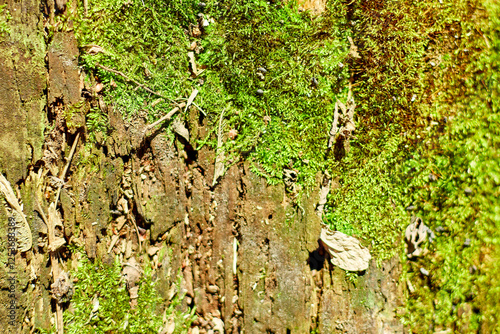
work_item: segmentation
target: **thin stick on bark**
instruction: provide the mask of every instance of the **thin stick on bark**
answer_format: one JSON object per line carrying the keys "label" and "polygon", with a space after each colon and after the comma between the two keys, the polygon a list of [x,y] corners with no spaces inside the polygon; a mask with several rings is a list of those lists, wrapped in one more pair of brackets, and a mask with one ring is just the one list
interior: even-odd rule
{"label": "thin stick on bark", "polygon": [[219,177],[223,176],[224,172],[224,161],[225,157],[223,147],[222,135],[223,119],[225,108],[224,108],[221,113],[219,121],[218,132],[218,141],[216,153],[216,158],[215,162],[214,175],[213,179],[212,186],[215,186]]}
{"label": "thin stick on bark", "polygon": [[119,239],[120,238],[120,234],[119,233],[127,221],[122,215],[121,218],[124,219],[120,222],[118,222],[119,217],[117,220],[118,224],[116,228],[116,230],[117,234],[113,234],[112,239],[109,247],[107,253],[109,254],[112,250]]}
{"label": "thin stick on bark", "polygon": [[192,104],[198,93],[198,90],[196,89],[194,89],[191,94],[189,98],[188,99],[187,103],[185,107],[185,113],[191,104]]}
{"label": "thin stick on bark", "polygon": [[206,112],[200,107],[195,103],[193,101],[192,105],[193,105],[205,116],[207,116]]}
{"label": "thin stick on bark", "polygon": [[160,118],[160,119],[153,123],[147,126],[145,130],[146,133],[158,125],[166,120],[170,120],[176,112],[177,112],[186,105],[184,104],[186,103],[181,103],[176,107],[171,110],[168,114]]}
{"label": "thin stick on bark", "polygon": [[329,138],[327,149],[327,153],[328,153],[333,145],[334,141],[335,141],[335,137],[339,130],[338,128],[339,116],[338,108],[339,108],[337,101],[335,105],[334,116],[334,120],[333,120],[331,129],[329,133],[330,137]]}
{"label": "thin stick on bark", "polygon": [[[66,176],[68,170],[74,154],[76,149],[76,145],[77,145],[79,139],[80,133],[77,133],[77,135],[72,146],[68,160],[66,165],[61,175],[60,179],[64,181],[65,176]],[[58,202],[60,194],[63,184],[61,184],[58,189],[58,190],[55,201],[55,206],[57,207]]]}
{"label": "thin stick on bark", "polygon": [[129,214],[129,217],[133,224],[135,228],[137,234],[139,246],[139,253],[143,252],[142,251],[140,232],[139,232],[134,216],[131,214]]}

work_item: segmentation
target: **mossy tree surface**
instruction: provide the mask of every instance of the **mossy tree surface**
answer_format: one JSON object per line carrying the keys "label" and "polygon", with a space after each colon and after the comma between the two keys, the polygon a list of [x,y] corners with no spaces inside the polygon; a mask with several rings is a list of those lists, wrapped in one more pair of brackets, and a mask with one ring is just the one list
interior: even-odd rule
{"label": "mossy tree surface", "polygon": [[[498,329],[498,267],[492,264],[499,256],[499,166],[498,162],[499,132],[498,103],[499,37],[498,4],[490,1],[472,3],[464,1],[443,2],[425,1],[416,3],[409,1],[395,3],[376,1],[355,4],[350,13],[362,59],[350,63],[357,85],[355,92],[359,103],[357,140],[353,144],[352,155],[345,161],[341,188],[331,194],[336,212],[329,214],[339,228],[358,230],[364,235],[371,230],[372,243],[383,242],[382,255],[387,254],[391,233],[385,234],[383,229],[389,226],[379,221],[401,219],[395,228],[402,229],[408,224],[410,215],[419,215],[432,230],[439,231],[434,242],[426,246],[430,252],[418,260],[406,261],[403,282],[411,284],[415,290],[407,295],[407,313],[403,318],[416,334],[432,328],[459,330],[466,332],[493,332]],[[420,272],[421,267],[429,272],[429,277]],[[404,214],[405,207],[414,210]]]}
{"label": "mossy tree surface", "polygon": [[122,267],[117,260],[111,267],[99,261],[93,262],[84,257],[80,262],[79,266],[74,275],[77,280],[75,284],[74,293],[71,303],[73,308],[65,314],[65,327],[68,333],[107,333],[111,332],[132,333],[156,333],[163,326],[164,318],[175,320],[175,328],[173,332],[178,334],[187,333],[191,323],[195,318],[194,314],[195,308],[190,312],[183,312],[178,308],[184,296],[176,294],[167,307],[162,306],[163,300],[154,288],[155,284],[151,271],[146,267],[144,275],[138,283],[138,296],[135,307],[131,307],[127,285],[121,274]]}
{"label": "mossy tree surface", "polygon": [[[204,145],[217,146],[217,130],[221,113],[224,146],[228,164],[239,159],[251,159],[254,173],[265,176],[270,183],[282,182],[284,168],[296,169],[305,194],[319,171],[327,170],[338,179],[338,188],[332,189],[324,221],[335,229],[360,236],[380,262],[402,251],[401,234],[413,214],[420,215],[431,229],[443,228],[424,258],[406,264],[406,279],[416,286],[416,291],[408,296],[408,313],[403,318],[417,333],[430,328],[459,328],[472,331],[482,326],[488,331],[493,330],[498,309],[498,273],[492,263],[499,258],[498,211],[499,172],[498,161],[498,60],[499,38],[498,5],[493,1],[409,1],[395,2],[381,1],[327,2],[327,12],[318,17],[299,12],[292,1],[208,1],[204,7],[197,1],[178,2],[89,0],[88,14],[79,8],[77,30],[82,51],[87,52],[94,44],[102,47],[104,52],[82,56],[83,66],[104,84],[105,98],[127,117],[144,112],[151,123],[187,97],[195,87],[200,92],[195,102],[208,119],[209,136],[192,143],[198,149]],[[335,101],[346,97],[348,80],[351,76],[356,103],[357,129],[350,154],[341,161],[324,158]],[[98,64],[118,70],[164,96],[162,100],[116,75],[100,68]],[[194,41],[197,64],[206,68],[197,78],[191,75],[187,54]],[[353,38],[361,55],[360,59],[350,58],[348,36]],[[428,278],[418,274],[421,267],[432,272]],[[238,134],[232,141],[226,134],[235,129]],[[206,22],[199,35],[192,30]],[[471,247],[462,247],[466,239],[471,239]],[[412,213],[405,209],[410,206],[416,207]],[[187,118],[182,112],[175,117]]]}
{"label": "mossy tree surface", "polygon": [[[263,1],[210,3],[201,8],[197,1],[188,1],[181,4],[149,2],[102,2],[90,2],[89,17],[81,20],[77,32],[84,51],[96,44],[104,48],[104,53],[83,56],[84,65],[89,68],[96,68],[99,79],[105,84],[109,100],[127,116],[145,110],[151,121],[168,111],[174,100],[179,102],[189,96],[193,87],[200,90],[196,103],[206,112],[211,124],[216,125],[220,114],[224,110],[224,134],[233,128],[240,133],[235,141],[225,140],[225,148],[233,158],[242,155],[255,161],[255,171],[267,177],[270,183],[281,182],[283,168],[296,168],[301,171],[300,178],[309,185],[314,182],[315,173],[325,167],[324,154],[336,99],[345,96],[348,73],[345,61],[349,47],[347,40],[348,30],[342,29],[345,24],[345,6],[339,2],[331,4],[332,10],[322,17],[314,18],[307,13],[300,14],[292,2],[288,4],[277,3],[269,4]],[[152,103],[158,97],[127,83],[123,78],[95,66],[97,63],[123,71],[165,97],[160,103]],[[198,78],[192,78],[189,70],[187,52],[192,42],[197,42],[198,48],[197,63],[207,68]],[[209,24],[199,38],[191,37],[187,32],[204,19]],[[258,78],[258,67],[265,69],[264,81]],[[216,137],[200,143],[216,146]],[[256,92],[262,89],[262,96]]]}

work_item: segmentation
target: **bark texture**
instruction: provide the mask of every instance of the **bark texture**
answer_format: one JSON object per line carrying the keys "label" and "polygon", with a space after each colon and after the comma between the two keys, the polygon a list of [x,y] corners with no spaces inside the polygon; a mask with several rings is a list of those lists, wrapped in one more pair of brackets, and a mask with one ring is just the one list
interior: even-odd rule
{"label": "bark texture", "polygon": [[[38,2],[23,0],[16,2],[9,0],[7,7],[12,15],[12,34],[3,37],[0,48],[0,168],[13,184],[17,184],[33,234],[34,246],[29,252],[16,255],[17,277],[18,327],[8,327],[6,308],[0,308],[1,332],[29,332],[33,328],[50,329],[54,304],[50,295],[51,272],[47,246],[42,241],[47,232],[35,202],[46,208],[49,200],[41,195],[37,177],[29,168],[58,176],[66,162],[63,158],[67,147],[73,143],[75,132],[86,123],[84,117],[92,104],[108,113],[112,132],[103,144],[86,151],[79,144],[76,155],[80,163],[73,164],[60,197],[60,208],[65,225],[62,234],[67,242],[83,246],[89,258],[99,258],[111,264],[115,255],[142,260],[149,255],[159,280],[158,293],[167,298],[169,289],[177,282],[177,272],[182,275],[182,288],[187,295],[185,305],[196,306],[199,318],[194,325],[203,333],[213,328],[215,318],[223,320],[226,333],[308,333],[317,329],[319,333],[402,333],[403,329],[396,317],[396,308],[400,306],[399,262],[396,258],[377,269],[373,260],[367,272],[358,278],[357,284],[347,283],[344,272],[327,264],[317,251],[321,225],[315,211],[319,196],[319,187],[297,202],[284,186],[270,186],[261,178],[251,173],[247,163],[233,164],[213,187],[215,152],[205,147],[197,151],[181,137],[171,143],[159,133],[143,140],[142,131],[147,124],[140,116],[127,124],[112,108],[95,98],[83,98],[78,62],[78,51],[72,31],[56,32],[48,42],[44,38],[43,16]],[[113,213],[125,202],[129,210],[128,217],[144,232],[144,241],[131,226],[109,255],[108,250],[112,233]],[[187,124],[192,142],[207,135],[207,122],[191,107]],[[1,253],[0,262],[6,263],[5,231],[8,213],[2,206],[0,210]],[[6,268],[0,266],[0,303],[6,303],[8,286]],[[76,258],[64,252],[67,269],[75,268]],[[151,247],[170,250],[161,258]],[[72,107],[72,117],[64,115]]]}

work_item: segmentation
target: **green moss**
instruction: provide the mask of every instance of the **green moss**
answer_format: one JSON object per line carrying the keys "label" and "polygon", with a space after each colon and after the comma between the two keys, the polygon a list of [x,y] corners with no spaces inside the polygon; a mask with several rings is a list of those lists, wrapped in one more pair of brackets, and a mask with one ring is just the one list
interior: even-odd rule
{"label": "green moss", "polygon": [[[205,83],[202,87],[202,105],[209,110],[222,110],[231,102],[231,106],[225,113],[227,120],[224,130],[236,129],[239,133],[238,139],[226,142],[226,150],[237,155],[242,155],[254,162],[252,171],[267,178],[271,185],[282,181],[284,168],[293,168],[299,171],[299,183],[310,185],[314,183],[317,171],[324,169],[328,130],[332,121],[335,99],[344,97],[348,73],[344,65],[348,50],[347,36],[349,31],[341,28],[345,21],[345,7],[342,3],[334,1],[330,3],[330,10],[323,16],[314,19],[307,13],[299,13],[293,2],[287,3],[248,2],[226,1],[222,7],[207,6],[207,15],[216,21],[208,29],[207,36],[203,41],[204,52],[200,56],[200,61],[208,66]],[[259,66],[267,71],[260,80],[258,72]],[[259,89],[263,91],[262,97],[257,93]]]}
{"label": "green moss", "polygon": [[[164,302],[156,290],[151,271],[145,265],[145,271],[139,283],[137,306],[132,310],[130,306],[130,300],[125,283],[121,275],[121,265],[116,261],[112,267],[97,261],[93,263],[84,257],[79,263],[79,267],[73,276],[79,280],[75,283],[72,304],[72,310],[64,313],[65,330],[69,333],[107,333],[111,332],[134,333],[156,333],[163,327],[163,317],[162,310],[165,309],[167,320],[171,315],[175,319],[176,327],[174,333],[185,333],[194,319],[194,310],[187,313],[183,312],[178,309],[183,297],[177,295],[167,306],[163,306]],[[99,301],[98,311],[93,313],[96,303],[96,297]]]}
{"label": "green moss", "polygon": [[12,18],[9,11],[6,8],[7,4],[5,4],[0,6],[0,38],[2,38],[4,34],[9,34],[10,32],[10,28],[8,23]]}
{"label": "green moss", "polygon": [[108,138],[109,124],[107,114],[103,113],[100,109],[92,108],[86,116],[86,127],[88,135],[88,141],[91,143],[97,143],[101,144],[105,142]]}
{"label": "green moss", "polygon": [[[480,330],[493,333],[497,322],[498,300],[490,291],[498,291],[498,274],[493,262],[499,256],[498,210],[499,178],[498,155],[499,143],[498,92],[499,42],[498,5],[488,1],[474,5],[459,0],[452,4],[423,1],[417,4],[408,2],[398,3],[371,2],[366,6],[354,5],[353,18],[358,27],[354,31],[362,58],[350,65],[357,73],[355,94],[359,103],[357,140],[352,143],[352,154],[343,161],[339,189],[332,192],[330,199],[330,211],[326,216],[334,227],[364,237],[373,247],[380,260],[400,249],[401,232],[408,225],[410,215],[418,215],[435,231],[444,229],[432,244],[427,244],[429,254],[415,261],[404,260],[405,273],[403,281],[409,280],[416,290],[408,296],[407,313],[403,320],[417,333],[427,331],[429,327],[458,329],[466,332]],[[430,271],[429,278],[420,274],[420,267]],[[412,204],[416,210],[407,213],[403,210]],[[471,239],[471,247],[463,246],[466,239]]]}
{"label": "green moss", "polygon": [[[485,328],[486,333],[493,331],[498,309],[498,271],[493,264],[500,258],[498,228],[499,224],[498,115],[499,9],[495,1],[355,1],[348,4],[335,0],[328,1],[326,13],[319,17],[299,12],[293,2],[263,1],[209,1],[203,9],[195,0],[179,2],[95,0],[89,2],[88,17],[80,7],[76,30],[82,51],[99,44],[105,52],[82,55],[82,65],[104,84],[104,97],[127,117],[144,111],[151,123],[189,96],[193,88],[200,90],[195,102],[204,112],[198,115],[208,129],[192,131],[195,148],[216,147],[219,116],[224,111],[222,126],[224,148],[228,162],[243,158],[252,162],[252,172],[265,177],[270,184],[282,183],[284,168],[298,170],[299,182],[306,191],[315,181],[317,173],[326,170],[338,180],[339,186],[331,191],[324,220],[335,229],[359,236],[380,262],[402,251],[402,233],[413,214],[419,215],[434,231],[439,225],[446,229],[429,248],[429,256],[405,264],[406,277],[418,288],[408,299],[408,313],[403,319],[416,332],[426,331],[431,324],[436,327]],[[345,100],[348,79],[352,80],[356,104],[356,137],[351,142],[351,152],[341,161],[324,157],[335,100]],[[159,103],[153,103],[158,97],[115,74],[98,67],[97,63],[123,72],[130,78],[146,85],[163,97]],[[190,72],[187,54],[192,41],[198,46],[195,55],[198,66],[205,66],[204,72],[195,78]],[[96,132],[106,132],[105,121],[95,112],[96,118],[87,117],[88,126]],[[195,37],[188,33],[198,24],[198,12],[208,23],[201,36]],[[350,58],[348,37],[352,37],[362,58]],[[473,312],[459,319],[457,309],[466,304],[471,305]],[[429,280],[418,273],[421,266],[432,272]],[[179,113],[176,117],[196,122],[196,116]],[[228,139],[227,133],[233,129],[239,132],[234,140]],[[472,239],[472,247],[461,247],[466,238]],[[480,270],[472,275],[468,269],[474,265]],[[195,133],[206,133],[206,138],[197,138]],[[416,211],[405,211],[412,204]],[[267,70],[259,75],[258,67]]]}
{"label": "green moss", "polygon": [[[75,131],[85,125],[83,122],[86,111],[86,107],[83,101],[73,105],[67,106],[64,110],[64,118],[67,126],[69,130]],[[97,130],[88,128],[88,132],[89,131],[95,132]],[[94,136],[95,138],[95,133]]]}
{"label": "green moss", "polygon": [[[261,1],[226,1],[222,3],[208,2],[205,9],[199,7],[197,1],[164,4],[153,1],[138,2],[106,1],[89,1],[89,15],[85,18],[81,8],[77,33],[80,45],[86,49],[97,44],[104,49],[103,53],[82,56],[84,67],[96,71],[99,80],[104,83],[108,101],[113,104],[126,116],[145,110],[151,122],[172,108],[172,100],[180,101],[188,96],[193,88],[198,88],[200,92],[195,102],[206,112],[211,128],[215,130],[219,115],[225,108],[223,134],[234,128],[240,133],[234,141],[224,139],[228,160],[242,155],[256,162],[253,171],[267,177],[270,183],[281,182],[283,169],[292,167],[299,170],[300,182],[311,185],[314,181],[316,172],[323,169],[328,130],[333,116],[333,104],[337,98],[344,96],[348,70],[344,65],[349,45],[346,38],[350,30],[345,30],[345,6],[339,1],[331,2],[329,13],[316,19],[305,13],[300,14],[294,4],[269,3]],[[152,104],[158,97],[136,87],[122,77],[97,67],[97,63],[122,71],[132,79],[144,83],[165,98],[161,102]],[[191,42],[197,42],[200,53],[196,55],[197,63],[207,69],[195,80],[190,75],[187,54]],[[201,37],[191,37],[185,33],[197,24],[197,12],[210,23]],[[209,140],[199,142],[215,147],[217,140],[212,130]],[[257,73],[258,66],[267,69],[264,80],[259,80]],[[258,96],[257,89],[264,90],[263,96]],[[312,85],[313,77],[318,86]]]}

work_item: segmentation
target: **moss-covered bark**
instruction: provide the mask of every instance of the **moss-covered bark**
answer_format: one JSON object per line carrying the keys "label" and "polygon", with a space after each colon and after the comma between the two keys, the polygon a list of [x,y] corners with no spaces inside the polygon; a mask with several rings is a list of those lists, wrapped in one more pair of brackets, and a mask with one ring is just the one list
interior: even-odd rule
{"label": "moss-covered bark", "polygon": [[[55,303],[50,294],[52,278],[47,241],[47,228],[41,218],[49,202],[54,201],[59,185],[54,177],[66,176],[58,207],[64,226],[57,234],[70,245],[83,251],[87,257],[110,264],[117,258],[122,264],[137,260],[140,266],[151,267],[158,281],[157,292],[168,301],[180,272],[181,280],[180,290],[187,295],[181,308],[196,307],[199,318],[192,325],[202,333],[214,328],[220,318],[227,333],[308,333],[314,329],[321,333],[403,331],[395,315],[401,291],[398,287],[398,261],[394,260],[378,270],[373,262],[364,276],[359,277],[356,285],[345,283],[345,272],[325,266],[314,266],[310,259],[316,248],[321,224],[315,212],[318,188],[299,200],[282,185],[269,186],[264,179],[252,173],[248,161],[233,164],[213,187],[215,151],[207,146],[193,151],[194,141],[204,139],[208,131],[208,123],[197,108],[191,107],[186,125],[191,131],[192,145],[181,138],[167,138],[157,133],[144,139],[142,131],[147,121],[139,116],[127,123],[96,95],[96,82],[88,83],[83,97],[77,64],[78,51],[72,30],[54,33],[48,42],[44,38],[44,19],[37,2],[7,2],[12,16],[12,33],[2,42],[0,50],[0,143],[0,168],[15,186],[19,182],[25,212],[32,227],[34,246],[29,252],[16,255],[18,296],[17,325],[12,331],[29,332],[32,328],[51,329]],[[109,120],[109,131],[99,144],[78,144],[68,175],[61,175],[69,149],[78,127],[69,126],[71,109],[77,105],[81,114],[99,107]],[[76,269],[80,255],[63,246],[59,254],[65,270]],[[6,263],[4,238],[8,212],[0,210],[2,241],[0,261]],[[0,300],[6,301],[6,280],[1,280]],[[88,129],[80,129],[83,143],[89,139]],[[0,323],[7,324],[5,308],[0,310]],[[61,304],[67,312],[74,312],[74,304]],[[117,231],[119,218],[127,223]],[[47,150],[44,157],[42,150],[44,139]],[[8,277],[2,266],[0,277]],[[46,124],[51,126],[43,136]],[[29,172],[31,166],[37,174]]]}
{"label": "moss-covered bark", "polygon": [[45,63],[46,49],[43,27],[43,16],[39,9],[39,2],[27,0],[18,2],[14,1],[7,1],[5,10],[8,10],[12,18],[8,23],[10,34],[3,34],[0,40],[0,166],[10,181],[16,183],[27,175],[27,166],[41,159],[42,155],[43,135],[45,117],[47,72]]}
{"label": "moss-covered bark", "polygon": [[[45,60],[46,50],[43,27],[43,17],[39,9],[39,2],[28,0],[26,1],[5,1],[4,11],[8,11],[10,18],[7,23],[9,32],[0,35],[0,170],[14,186],[28,175],[28,166],[41,159],[44,137],[46,97],[46,87],[47,73]],[[15,320],[22,324],[24,309],[32,307],[33,298],[31,293],[33,289],[29,284],[31,280],[29,266],[31,255],[18,253],[15,257],[14,274],[9,274],[10,270],[6,265],[8,261],[8,247],[7,243],[8,213],[2,204],[0,210],[0,305],[0,322],[7,333],[10,329],[16,331],[22,326],[8,327],[9,322],[7,305],[14,300],[17,307],[15,314]],[[10,285],[6,278],[13,278],[15,282],[14,298],[9,297],[8,289]],[[28,214],[28,221],[32,223],[32,214]]]}

